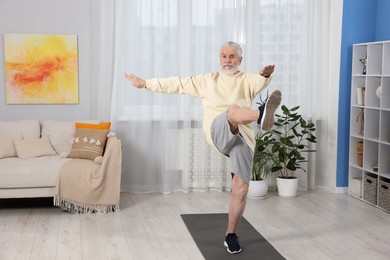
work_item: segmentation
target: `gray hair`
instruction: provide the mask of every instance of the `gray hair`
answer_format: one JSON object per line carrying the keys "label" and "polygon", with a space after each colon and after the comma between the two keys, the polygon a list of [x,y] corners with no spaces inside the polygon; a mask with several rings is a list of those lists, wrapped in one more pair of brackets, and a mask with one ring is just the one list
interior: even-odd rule
{"label": "gray hair", "polygon": [[234,47],[237,51],[238,56],[241,57],[242,55],[242,51],[241,46],[237,43],[233,41],[230,41],[226,42],[221,46],[220,51],[221,53],[221,50],[225,47],[229,46],[230,47]]}

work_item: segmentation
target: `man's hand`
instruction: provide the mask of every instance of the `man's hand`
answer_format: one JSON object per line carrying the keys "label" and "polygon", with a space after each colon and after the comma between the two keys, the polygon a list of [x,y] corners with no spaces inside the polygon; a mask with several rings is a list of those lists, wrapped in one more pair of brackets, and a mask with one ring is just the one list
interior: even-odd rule
{"label": "man's hand", "polygon": [[274,71],[275,65],[269,65],[265,66],[262,70],[260,70],[259,74],[265,77],[265,78],[269,78]]}
{"label": "man's hand", "polygon": [[138,88],[144,88],[146,87],[146,83],[145,80],[144,80],[133,74],[129,74],[125,73],[125,78],[130,81],[131,81],[132,85]]}

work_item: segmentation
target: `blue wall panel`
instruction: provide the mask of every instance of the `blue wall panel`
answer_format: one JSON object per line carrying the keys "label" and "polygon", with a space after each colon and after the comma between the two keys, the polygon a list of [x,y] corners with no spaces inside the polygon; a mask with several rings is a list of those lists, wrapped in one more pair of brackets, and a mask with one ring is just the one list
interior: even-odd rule
{"label": "blue wall panel", "polygon": [[388,0],[377,0],[377,11],[376,28],[376,32],[375,41],[381,41],[390,40],[390,1]]}
{"label": "blue wall panel", "polygon": [[341,47],[340,70],[339,95],[338,135],[337,152],[336,187],[344,187],[348,186],[349,143],[349,132],[350,110],[350,91],[351,81],[352,59],[352,45],[356,43],[370,42],[375,40],[376,23],[377,1],[367,0],[344,0],[343,5],[343,17]]}
{"label": "blue wall panel", "polygon": [[349,142],[350,87],[351,83],[352,59],[352,45],[358,43],[390,40],[390,0],[344,0],[343,5],[343,13],[342,36],[341,48],[340,71],[339,96],[338,138],[336,184],[337,187],[344,187],[348,186]]}

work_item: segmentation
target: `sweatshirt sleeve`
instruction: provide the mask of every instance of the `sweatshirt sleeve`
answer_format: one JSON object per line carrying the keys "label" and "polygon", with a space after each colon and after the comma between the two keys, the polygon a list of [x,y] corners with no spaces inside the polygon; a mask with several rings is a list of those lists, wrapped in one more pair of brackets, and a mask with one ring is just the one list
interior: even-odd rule
{"label": "sweatshirt sleeve", "polygon": [[165,93],[172,94],[185,94],[198,97],[201,96],[202,76],[198,76],[196,77],[188,77],[182,78],[178,77],[158,78],[151,79],[146,81],[146,89],[155,92]]}
{"label": "sweatshirt sleeve", "polygon": [[250,85],[249,83],[250,89],[250,94],[253,99],[259,92],[260,92],[266,88],[270,83],[272,79],[272,75],[268,78],[266,78],[258,74],[253,73],[248,75],[250,77],[249,79]]}

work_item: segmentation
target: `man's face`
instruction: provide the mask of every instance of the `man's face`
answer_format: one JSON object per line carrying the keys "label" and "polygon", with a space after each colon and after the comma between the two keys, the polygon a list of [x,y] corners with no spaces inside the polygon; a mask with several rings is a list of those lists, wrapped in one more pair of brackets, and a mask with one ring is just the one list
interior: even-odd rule
{"label": "man's face", "polygon": [[241,63],[242,57],[239,57],[236,48],[229,46],[227,46],[222,48],[220,55],[220,64],[223,71],[231,75],[238,71],[238,68]]}

